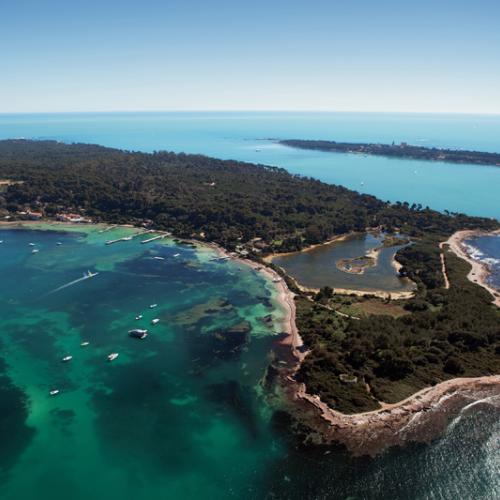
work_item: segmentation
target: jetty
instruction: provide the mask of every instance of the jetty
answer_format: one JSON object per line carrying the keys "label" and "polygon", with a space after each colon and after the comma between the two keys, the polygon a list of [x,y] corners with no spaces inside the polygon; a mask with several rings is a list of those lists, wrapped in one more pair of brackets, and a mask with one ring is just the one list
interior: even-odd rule
{"label": "jetty", "polygon": [[168,236],[168,232],[167,234],[163,234],[155,236],[145,240],[141,241],[141,244],[145,244],[158,240],[166,238]]}
{"label": "jetty", "polygon": [[231,257],[229,256],[222,256],[218,257],[214,257],[209,260],[213,261],[223,261],[231,259]]}

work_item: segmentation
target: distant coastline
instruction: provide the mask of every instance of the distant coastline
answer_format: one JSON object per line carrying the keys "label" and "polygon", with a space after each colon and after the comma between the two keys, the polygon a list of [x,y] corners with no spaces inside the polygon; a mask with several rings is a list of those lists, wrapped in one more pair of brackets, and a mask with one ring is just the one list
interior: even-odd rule
{"label": "distant coastline", "polygon": [[399,144],[361,143],[352,143],[321,140],[307,140],[291,139],[278,141],[279,144],[300,149],[315,150],[338,153],[348,153],[381,156],[416,160],[437,161],[451,163],[487,165],[500,167],[500,154],[488,152],[460,150],[455,150],[440,148],[432,148],[410,145],[404,142]]}

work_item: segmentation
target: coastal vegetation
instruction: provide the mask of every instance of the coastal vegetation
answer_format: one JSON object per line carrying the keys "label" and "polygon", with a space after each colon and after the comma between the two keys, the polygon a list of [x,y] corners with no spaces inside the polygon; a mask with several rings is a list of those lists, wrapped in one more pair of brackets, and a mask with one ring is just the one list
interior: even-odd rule
{"label": "coastal vegetation", "polygon": [[[347,318],[336,313],[340,309],[333,293],[325,289],[311,300],[302,296],[297,299],[297,326],[310,351],[303,363],[297,378],[306,384],[310,392],[317,394],[333,408],[346,413],[374,410],[381,407],[379,402],[392,403],[400,401],[421,389],[458,376],[476,376],[500,373],[500,314],[498,308],[491,305],[491,297],[484,289],[465,278],[471,266],[450,252],[444,251],[451,288],[445,289],[432,280],[421,281],[418,296],[400,306],[407,314],[395,314],[394,305],[384,314],[383,300],[370,298],[370,302],[379,302],[378,314],[362,315],[356,318]],[[433,275],[433,258],[419,262],[419,269],[425,277]],[[356,377],[356,383],[345,384],[340,375]],[[423,255],[422,250],[414,255]],[[352,302],[364,300],[357,298]]]}
{"label": "coastal vegetation", "polygon": [[283,140],[279,141],[280,144],[301,149],[308,149],[329,152],[350,153],[412,159],[438,161],[454,163],[487,165],[500,166],[500,154],[487,152],[460,150],[455,150],[440,148],[431,148],[427,147],[410,145],[404,142],[398,144],[362,143],[351,143],[321,140],[294,140]]}
{"label": "coastal vegetation", "polygon": [[[496,220],[439,212],[417,205],[384,202],[374,197],[308,178],[292,175],[283,169],[170,152],[138,153],[83,144],[65,144],[52,141],[0,140],[0,178],[10,181],[0,196],[0,213],[13,218],[30,210],[48,217],[70,211],[98,221],[144,225],[172,232],[176,236],[214,242],[257,260],[270,253],[292,251],[329,240],[337,235],[374,228],[393,234],[405,234],[413,243],[398,251],[396,258],[401,265],[400,274],[414,281],[418,288],[414,299],[396,302],[384,313],[384,302],[372,297],[351,299],[359,317],[338,313],[350,306],[329,287],[316,294],[302,292],[290,278],[285,276],[286,283],[297,293],[297,326],[309,352],[296,378],[334,408],[349,413],[375,409],[383,402],[399,401],[424,387],[461,375],[474,376],[500,372],[500,317],[487,291],[465,279],[470,266],[445,250],[445,258],[450,287],[445,288],[439,244],[459,229],[496,230],[500,224]],[[395,235],[389,242],[394,245],[408,242]],[[368,308],[359,307],[365,300],[371,304]]]}

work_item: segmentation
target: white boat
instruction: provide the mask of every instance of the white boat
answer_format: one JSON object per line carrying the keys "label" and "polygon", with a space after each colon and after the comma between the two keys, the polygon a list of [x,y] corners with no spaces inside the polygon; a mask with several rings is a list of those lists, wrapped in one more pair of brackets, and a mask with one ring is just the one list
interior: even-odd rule
{"label": "white boat", "polygon": [[148,307],[151,309],[158,307],[157,306],[157,304],[152,304]]}
{"label": "white boat", "polygon": [[154,256],[153,259],[158,260],[165,260],[164,257],[158,256]]}
{"label": "white boat", "polygon": [[85,347],[89,345],[90,343],[91,342],[85,341],[80,344],[82,347]]}
{"label": "white boat", "polygon": [[3,240],[0,240],[0,244],[3,244]]}
{"label": "white boat", "polygon": [[135,319],[138,320],[142,319],[144,317],[142,316],[144,315],[140,314],[136,316]]}
{"label": "white boat", "polygon": [[128,331],[129,335],[135,338],[141,339],[141,340],[147,337],[147,333],[148,331],[144,329],[133,329]]}
{"label": "white boat", "polygon": [[62,242],[58,242],[56,243],[58,246],[62,245]]}
{"label": "white boat", "polygon": [[39,252],[39,250],[37,249],[33,249],[32,252],[32,254],[35,254]]}
{"label": "white boat", "polygon": [[119,353],[112,353],[107,356],[108,361],[112,361],[116,359],[119,355]]}
{"label": "white boat", "polygon": [[70,355],[63,357],[62,360],[63,362],[67,362],[71,361],[73,357]]}
{"label": "white boat", "polygon": [[156,318],[152,320],[151,323],[153,325],[157,324],[158,322],[159,324],[160,319]]}
{"label": "white boat", "polygon": [[180,253],[177,253],[172,256],[174,257],[179,257],[180,255]]}
{"label": "white boat", "polygon": [[27,245],[31,246],[35,246],[37,244],[33,243],[30,243]]}
{"label": "white boat", "polygon": [[50,390],[49,394],[51,395],[49,396],[54,396],[58,394],[59,394],[60,391],[57,389],[53,389],[55,390]]}
{"label": "white boat", "polygon": [[98,272],[92,273],[89,269],[86,274],[84,271],[83,276],[87,278],[91,278],[97,276],[99,274]]}

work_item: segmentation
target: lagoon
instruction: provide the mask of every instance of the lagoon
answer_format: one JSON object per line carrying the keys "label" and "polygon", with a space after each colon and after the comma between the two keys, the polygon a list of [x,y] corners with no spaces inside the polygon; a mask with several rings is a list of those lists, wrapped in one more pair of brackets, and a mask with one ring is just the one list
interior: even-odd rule
{"label": "lagoon", "polygon": [[394,266],[394,254],[405,245],[399,245],[392,247],[382,247],[379,251],[376,265],[372,267],[367,267],[362,274],[353,274],[338,268],[338,262],[342,259],[354,259],[365,255],[372,250],[382,246],[383,237],[368,233],[352,235],[342,240],[317,246],[309,250],[280,256],[279,254],[272,259],[273,263],[283,268],[286,272],[297,280],[299,284],[307,288],[319,289],[325,286],[342,289],[369,292],[383,291],[388,293],[412,291],[413,285],[405,278],[400,278]]}

